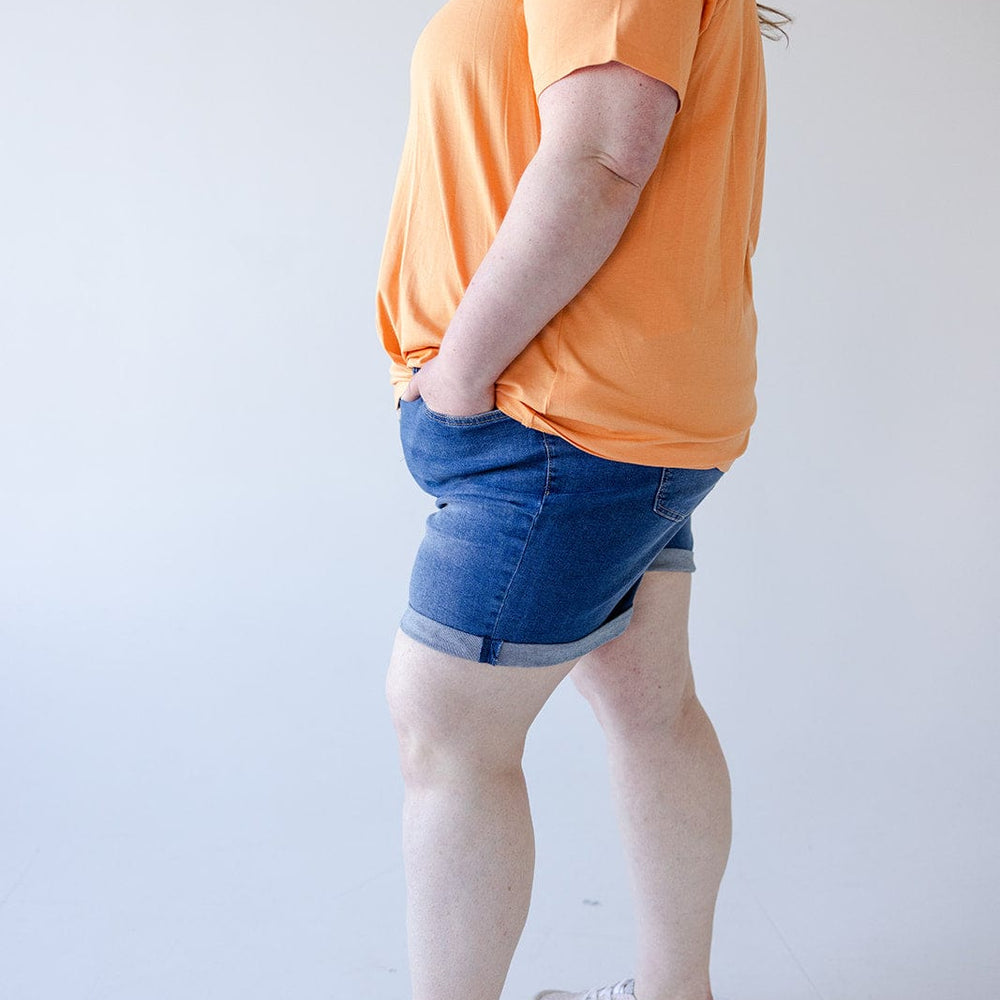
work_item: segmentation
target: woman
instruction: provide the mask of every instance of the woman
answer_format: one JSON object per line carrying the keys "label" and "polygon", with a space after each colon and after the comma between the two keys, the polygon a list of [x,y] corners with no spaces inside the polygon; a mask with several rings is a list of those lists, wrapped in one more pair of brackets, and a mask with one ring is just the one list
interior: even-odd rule
{"label": "woman", "polygon": [[426,25],[412,54],[410,115],[378,279],[377,322],[381,343],[389,355],[404,456],[416,483],[437,499],[411,573],[409,598],[392,651],[387,687],[405,781],[404,828],[408,939],[414,1000],[498,1000],[527,913],[534,860],[532,829],[521,763],[526,731],[549,695],[570,671],[605,730],[637,913],[639,952],[634,976],[599,992],[648,1000],[710,1000],[709,959],[714,907],[730,844],[730,777],[713,728],[696,696],[687,649],[693,510],[746,448],[755,412],[755,318],[750,264],[760,224],[766,119],[761,24],[773,26],[750,0],[449,0]]}

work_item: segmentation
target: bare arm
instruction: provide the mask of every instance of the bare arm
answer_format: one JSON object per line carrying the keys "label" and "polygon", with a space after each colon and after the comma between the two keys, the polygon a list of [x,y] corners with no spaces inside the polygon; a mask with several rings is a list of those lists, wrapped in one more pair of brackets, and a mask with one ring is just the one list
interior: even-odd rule
{"label": "bare arm", "polygon": [[642,189],[656,165],[677,108],[677,94],[669,85],[615,61],[577,70],[547,87],[538,98],[542,137],[537,152],[522,175],[498,233],[467,288],[443,338],[438,354],[415,375],[402,398],[409,400],[423,394],[432,409],[457,415],[480,412],[494,406],[494,381],[555,314],[574,298],[612,253],[636,207]]}

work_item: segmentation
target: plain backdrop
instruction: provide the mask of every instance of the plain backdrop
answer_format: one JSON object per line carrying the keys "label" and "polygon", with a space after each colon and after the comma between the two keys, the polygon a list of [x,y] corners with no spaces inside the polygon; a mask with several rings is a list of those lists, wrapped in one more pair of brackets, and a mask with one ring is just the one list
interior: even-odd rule
{"label": "plain backdrop", "polygon": [[[406,1000],[407,990],[399,832],[401,785],[381,686],[414,552],[433,502],[408,478],[374,313],[375,280],[407,115],[409,53],[435,1],[36,0],[0,5],[0,996],[7,1000]],[[767,40],[769,142],[763,222],[754,268],[759,327],[759,412],[748,449],[697,512],[691,648],[699,691],[727,753],[734,785],[734,847],[720,896],[713,964],[715,991],[727,1000],[988,1000],[998,997],[998,504],[1000,9],[994,0],[774,3],[795,16],[790,46]],[[526,765],[537,825],[538,864],[534,905],[504,1000],[522,1000],[545,986],[584,989],[631,973],[633,930],[598,728],[569,684],[557,690],[530,737]]]}

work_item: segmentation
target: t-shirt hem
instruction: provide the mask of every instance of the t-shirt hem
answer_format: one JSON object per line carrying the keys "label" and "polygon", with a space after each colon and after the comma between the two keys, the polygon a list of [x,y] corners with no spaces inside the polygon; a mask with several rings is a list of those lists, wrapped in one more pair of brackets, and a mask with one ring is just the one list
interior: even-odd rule
{"label": "t-shirt hem", "polygon": [[545,433],[555,434],[589,454],[615,461],[661,468],[665,467],[707,469],[714,467],[725,473],[747,449],[750,429],[730,438],[708,444],[701,442],[680,442],[676,444],[635,441],[597,441],[569,432],[556,421],[543,416],[519,399],[498,392],[496,396],[497,408],[526,427]]}

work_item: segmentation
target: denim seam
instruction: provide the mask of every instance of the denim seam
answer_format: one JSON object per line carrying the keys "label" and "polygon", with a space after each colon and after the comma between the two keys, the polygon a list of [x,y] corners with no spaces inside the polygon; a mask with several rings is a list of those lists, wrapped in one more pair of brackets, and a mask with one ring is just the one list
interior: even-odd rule
{"label": "denim seam", "polygon": [[689,515],[674,510],[666,505],[664,498],[665,491],[670,482],[672,471],[671,467],[664,467],[661,472],[660,482],[654,497],[652,508],[657,515],[672,522],[681,522]]}
{"label": "denim seam", "polygon": [[[540,432],[536,432],[541,437],[546,456],[546,473],[542,496],[539,502],[538,507],[532,517],[531,523],[527,532],[518,561],[510,577],[492,626],[494,630],[501,618],[511,588],[518,572],[536,524],[550,491],[551,475],[551,453],[546,435]],[[496,656],[498,657],[503,644],[502,639],[496,649]],[[491,636],[491,646],[495,645],[495,638]],[[495,665],[495,658],[488,661]]]}

